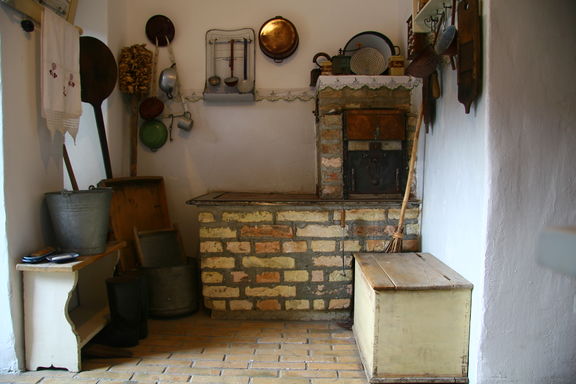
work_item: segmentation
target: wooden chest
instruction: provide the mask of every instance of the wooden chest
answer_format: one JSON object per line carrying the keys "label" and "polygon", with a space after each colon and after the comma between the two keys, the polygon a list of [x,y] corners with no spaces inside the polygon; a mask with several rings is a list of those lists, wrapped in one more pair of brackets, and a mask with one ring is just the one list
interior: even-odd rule
{"label": "wooden chest", "polygon": [[468,358],[470,313],[472,284],[433,256],[426,253],[404,253],[390,254],[365,253],[355,255],[354,310],[354,332],[366,373],[371,383],[468,383]]}

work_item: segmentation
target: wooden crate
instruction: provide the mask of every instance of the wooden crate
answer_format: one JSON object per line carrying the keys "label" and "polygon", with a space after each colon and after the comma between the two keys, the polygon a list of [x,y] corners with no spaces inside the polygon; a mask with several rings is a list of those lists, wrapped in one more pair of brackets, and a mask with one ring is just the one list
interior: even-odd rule
{"label": "wooden crate", "polygon": [[139,268],[139,264],[134,242],[134,227],[138,230],[153,230],[171,227],[170,217],[168,212],[164,182],[162,177],[149,176],[141,177],[126,177],[102,180],[98,185],[113,188],[110,211],[112,231],[115,239],[125,241],[127,245],[120,253],[119,270],[124,272]]}
{"label": "wooden crate", "polygon": [[354,332],[366,373],[371,383],[468,383],[468,359],[470,312],[472,284],[433,256],[426,253],[408,253],[386,254],[367,253],[355,255],[354,311]]}

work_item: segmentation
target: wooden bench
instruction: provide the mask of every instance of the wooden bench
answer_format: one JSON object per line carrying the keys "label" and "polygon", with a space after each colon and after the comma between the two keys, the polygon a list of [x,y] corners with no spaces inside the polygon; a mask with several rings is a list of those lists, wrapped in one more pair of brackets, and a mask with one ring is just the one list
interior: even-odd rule
{"label": "wooden bench", "polygon": [[366,373],[371,383],[468,383],[468,359],[470,312],[472,284],[433,256],[426,253],[365,253],[355,255],[354,310],[354,332]]}
{"label": "wooden bench", "polygon": [[97,334],[109,322],[109,308],[105,280],[113,275],[119,252],[125,245],[125,241],[109,244],[104,253],[87,256],[81,256],[75,261],[64,264],[49,263],[39,264],[17,264],[16,269],[23,272],[23,286],[26,370],[34,370],[43,367],[64,368],[73,372],[81,371],[81,348]]}

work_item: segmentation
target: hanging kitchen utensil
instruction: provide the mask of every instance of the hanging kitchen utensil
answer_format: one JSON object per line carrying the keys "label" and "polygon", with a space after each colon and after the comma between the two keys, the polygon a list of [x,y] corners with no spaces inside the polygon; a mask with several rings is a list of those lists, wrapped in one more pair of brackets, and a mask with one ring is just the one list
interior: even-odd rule
{"label": "hanging kitchen utensil", "polygon": [[193,121],[190,112],[188,111],[188,107],[184,97],[181,91],[181,86],[179,80],[180,78],[177,71],[177,66],[175,56],[173,50],[172,45],[168,39],[168,37],[166,37],[167,46],[170,60],[172,65],[170,67],[174,69],[175,77],[175,88],[179,96],[183,109],[183,118],[178,122],[177,126],[182,129],[188,131],[193,127]]}
{"label": "hanging kitchen utensil", "polygon": [[155,15],[150,18],[147,22],[145,28],[145,32],[147,37],[152,44],[156,44],[158,41],[159,46],[163,47],[168,45],[174,39],[175,33],[175,29],[173,24],[171,20],[167,17],[163,15]]}
{"label": "hanging kitchen utensil", "polygon": [[481,36],[480,17],[478,0],[461,0],[458,4],[458,64],[457,68],[458,96],[458,100],[464,104],[466,115],[470,112],[471,105],[476,99],[480,92],[481,72]]}
{"label": "hanging kitchen utensil", "polygon": [[208,82],[211,86],[216,86],[220,85],[221,81],[221,78],[217,75],[216,66],[216,49],[217,39],[214,40],[214,41],[209,44],[212,46],[212,76],[209,77]]}
{"label": "hanging kitchen utensil", "polygon": [[176,86],[177,80],[177,75],[174,63],[172,66],[163,70],[160,75],[159,80],[159,88],[165,92],[167,99],[173,99],[173,92]]}
{"label": "hanging kitchen utensil", "polygon": [[170,124],[168,129],[169,133],[169,141],[173,141],[173,137],[172,135],[173,129],[174,115],[172,114],[169,115],[170,120]]}
{"label": "hanging kitchen utensil", "polygon": [[234,39],[230,39],[230,54],[229,58],[230,76],[224,79],[225,84],[230,87],[232,87],[236,86],[238,82],[238,78],[234,76]]}
{"label": "hanging kitchen utensil", "polygon": [[244,38],[243,41],[243,79],[239,81],[238,85],[238,89],[240,93],[247,93],[252,91],[253,87],[252,81],[248,79],[248,67],[249,63],[248,60],[248,39]]}
{"label": "hanging kitchen utensil", "polygon": [[164,123],[156,119],[151,119],[153,120],[148,120],[143,123],[140,128],[140,139],[142,143],[154,152],[156,151],[166,143],[168,136],[168,131]]}
{"label": "hanging kitchen utensil", "polygon": [[394,54],[394,45],[388,37],[381,33],[373,31],[367,31],[356,34],[346,44],[344,48],[344,55],[352,56],[362,48],[372,48],[377,50],[382,55],[385,64],[382,73],[378,73],[378,75],[384,74],[388,67],[389,58]]}
{"label": "hanging kitchen utensil", "polygon": [[407,67],[405,72],[408,75],[421,78],[427,78],[437,67],[441,61],[441,58],[434,49],[444,18],[444,13],[442,13],[438,22],[434,37],[434,42],[426,46]]}
{"label": "hanging kitchen utensil", "polygon": [[81,100],[92,105],[94,110],[106,175],[107,179],[112,177],[112,172],[108,147],[107,143],[105,126],[101,108],[101,103],[113,92],[117,79],[117,68],[115,59],[109,48],[101,41],[93,37],[80,36],[80,65],[81,87]]}
{"label": "hanging kitchen utensil", "polygon": [[260,29],[258,38],[261,51],[267,56],[272,59],[277,63],[281,62],[292,55],[297,49],[299,42],[299,38],[298,33],[293,23],[279,15],[266,21]]}
{"label": "hanging kitchen utensil", "polygon": [[327,61],[331,61],[331,58],[327,53],[321,52],[315,54],[312,61],[317,65],[317,68],[315,68],[311,70],[310,79],[310,84],[308,84],[312,87],[315,87],[317,83],[318,79],[318,78],[321,74],[322,69],[321,68],[321,63],[317,60],[322,57],[326,59]]}
{"label": "hanging kitchen utensil", "polygon": [[438,38],[435,46],[435,50],[437,54],[447,56],[449,57],[452,69],[456,69],[453,56],[457,53],[457,30],[455,24],[456,6],[457,8],[456,0],[453,0],[451,9],[452,13],[451,18],[451,25],[445,28],[444,30]]}
{"label": "hanging kitchen utensil", "polygon": [[164,103],[156,96],[157,92],[156,88],[157,74],[158,50],[159,43],[156,40],[155,45],[155,49],[153,54],[151,82],[150,85],[150,95],[146,98],[140,103],[139,112],[142,118],[147,120],[154,119],[162,113],[164,109]]}

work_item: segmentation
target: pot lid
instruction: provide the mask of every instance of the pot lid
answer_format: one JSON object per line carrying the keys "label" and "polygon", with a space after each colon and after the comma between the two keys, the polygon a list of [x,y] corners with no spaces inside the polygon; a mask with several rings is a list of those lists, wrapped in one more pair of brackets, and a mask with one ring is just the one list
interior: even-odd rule
{"label": "pot lid", "polygon": [[173,41],[175,34],[175,29],[173,24],[171,20],[167,17],[163,15],[155,15],[150,18],[147,22],[145,28],[146,35],[149,40],[152,44],[157,44],[162,47],[166,46],[169,43],[165,40],[167,39],[171,42]]}
{"label": "pot lid", "polygon": [[289,20],[285,19],[280,16],[277,16],[264,23],[259,32],[259,39],[260,47],[264,54],[276,60],[281,60],[288,57],[294,53],[298,45],[299,39],[297,31],[294,25]]}

